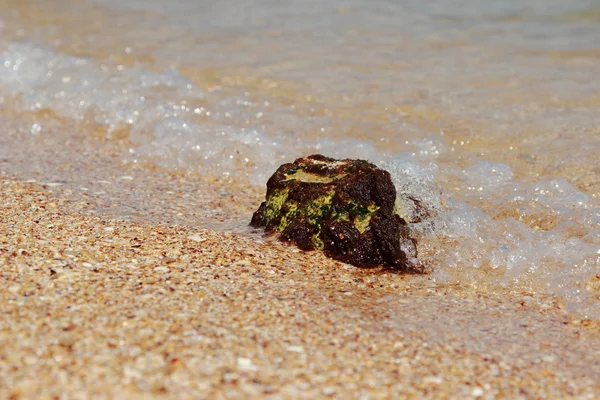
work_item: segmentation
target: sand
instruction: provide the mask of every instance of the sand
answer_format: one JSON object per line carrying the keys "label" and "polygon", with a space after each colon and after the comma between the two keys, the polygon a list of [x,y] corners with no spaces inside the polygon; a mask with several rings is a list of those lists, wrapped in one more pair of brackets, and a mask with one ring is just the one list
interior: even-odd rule
{"label": "sand", "polygon": [[[557,299],[537,293],[437,283],[428,276],[403,275],[380,269],[363,270],[331,260],[318,253],[306,253],[248,231],[241,223],[263,194],[244,184],[231,188],[229,183],[142,165],[122,164],[127,144],[95,143],[91,136],[106,137],[106,127],[68,121],[50,113],[12,115],[10,104],[4,102],[0,148],[0,399],[39,398],[274,398],[394,398],[600,398],[600,325],[568,312]],[[599,189],[594,151],[584,152],[577,163],[563,163],[553,144],[564,147],[565,139],[551,140],[528,124],[513,152],[514,135],[498,138],[481,135],[471,143],[472,132],[484,129],[474,121],[437,114],[441,111],[407,105],[395,109],[402,119],[431,133],[443,130],[463,147],[462,156],[478,157],[485,148],[486,159],[506,162],[520,174],[547,174],[547,168],[573,181],[579,188],[595,196]],[[128,67],[144,57],[144,41],[136,43],[134,55],[123,56],[124,38],[136,16],[117,11],[129,22],[116,27],[114,15],[95,8],[79,15],[94,15],[94,21],[21,3],[28,8],[5,19],[4,40],[26,41],[33,26],[51,24],[39,40],[67,54],[111,59]],[[503,90],[493,95],[493,107],[520,108],[546,121],[540,109],[555,110],[559,124],[551,131],[559,135],[561,123],[575,142],[581,138],[562,114],[597,106],[597,94],[571,102],[547,95],[537,83],[521,75],[515,85],[503,79],[479,83]],[[391,116],[371,87],[364,103],[345,93],[322,99],[316,114],[332,106],[331,134],[359,137],[374,130],[384,138]],[[184,75],[197,78],[194,84],[252,87],[260,65],[251,64],[249,74],[243,66],[189,69]],[[269,89],[253,88],[283,105],[305,96],[306,81],[278,86],[261,79]],[[576,61],[584,71],[595,71],[593,57],[579,53]],[[315,114],[309,99],[300,101],[310,112],[298,109],[293,115],[312,120]],[[261,65],[265,76],[290,65]],[[574,68],[574,61],[559,53],[550,62],[566,61],[565,67]],[[68,41],[65,37],[90,38],[89,31],[103,40]],[[411,67],[410,63],[385,67],[392,73]],[[419,71],[424,64],[438,60],[415,59]],[[149,48],[165,43],[147,40]],[[31,134],[34,122],[43,130]],[[529,154],[544,153],[542,161]],[[75,134],[60,134],[66,127]],[[13,12],[17,2],[7,2]]]}
{"label": "sand", "polygon": [[426,276],[408,276],[381,270],[363,270],[256,235],[221,232],[171,223],[120,221],[107,215],[85,215],[65,194],[57,194],[55,185],[24,181],[5,173],[0,186],[0,398],[149,398],[153,397],[188,398],[596,398],[600,393],[600,331],[597,323],[569,315],[555,299],[532,293],[488,292],[458,285],[439,285]]}

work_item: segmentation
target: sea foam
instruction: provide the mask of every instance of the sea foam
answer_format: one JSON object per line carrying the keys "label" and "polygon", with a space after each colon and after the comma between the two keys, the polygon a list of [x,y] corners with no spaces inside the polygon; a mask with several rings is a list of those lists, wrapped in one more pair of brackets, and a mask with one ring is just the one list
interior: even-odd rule
{"label": "sea foam", "polygon": [[[256,185],[262,185],[280,164],[311,153],[320,153],[337,158],[365,158],[390,171],[400,196],[408,196],[421,202],[433,211],[431,216],[411,226],[421,238],[421,257],[435,268],[432,278],[444,283],[459,282],[480,286],[498,285],[522,291],[539,291],[558,295],[569,308],[590,317],[600,318],[599,295],[589,283],[600,271],[600,211],[591,198],[563,179],[549,176],[526,182],[519,180],[507,164],[476,159],[460,164],[439,164],[438,157],[449,154],[451,145],[439,137],[416,137],[406,142],[406,153],[386,153],[374,142],[352,138],[305,137],[279,128],[244,124],[248,114],[273,113],[288,126],[301,125],[303,118],[284,108],[251,102],[244,93],[234,96],[205,91],[174,69],[152,71],[140,66],[126,66],[85,58],[68,56],[40,46],[26,43],[0,43],[0,88],[4,104],[24,113],[50,110],[58,116],[78,122],[90,122],[102,126],[108,139],[122,131],[133,145],[124,158],[132,162],[150,161],[165,167],[246,179]],[[37,122],[29,128],[32,135],[45,135],[42,123]]]}

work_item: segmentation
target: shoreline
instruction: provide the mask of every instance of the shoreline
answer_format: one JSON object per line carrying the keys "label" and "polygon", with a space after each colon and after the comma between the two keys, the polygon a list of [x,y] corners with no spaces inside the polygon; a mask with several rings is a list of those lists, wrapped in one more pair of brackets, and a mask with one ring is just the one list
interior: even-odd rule
{"label": "shoreline", "polygon": [[[0,2],[0,120],[0,371],[0,398],[217,398],[315,398],[600,399],[600,145],[598,58],[600,8],[576,2],[549,9],[544,2],[489,4],[314,3],[277,6],[261,2],[205,6],[191,2],[90,0]],[[336,158],[364,159],[390,167],[400,194],[442,206],[439,214],[415,227],[420,261],[432,266],[432,275],[405,275],[381,268],[361,269],[280,242],[247,225],[264,196],[264,182],[279,165],[313,152]]]}
{"label": "shoreline", "polygon": [[0,398],[27,398],[69,394],[75,397],[126,395],[133,398],[163,395],[175,398],[198,397],[224,398],[245,397],[293,398],[298,396],[347,398],[426,397],[496,398],[501,397],[593,398],[600,390],[600,330],[597,322],[579,321],[566,313],[555,299],[530,293],[489,292],[456,285],[439,285],[424,276],[406,276],[378,270],[362,270],[329,259],[318,253],[305,253],[267,238],[263,240],[244,235],[178,225],[120,221],[104,216],[86,216],[73,211],[64,196],[53,194],[40,185],[2,176],[0,195],[0,299],[3,305],[0,327]]}

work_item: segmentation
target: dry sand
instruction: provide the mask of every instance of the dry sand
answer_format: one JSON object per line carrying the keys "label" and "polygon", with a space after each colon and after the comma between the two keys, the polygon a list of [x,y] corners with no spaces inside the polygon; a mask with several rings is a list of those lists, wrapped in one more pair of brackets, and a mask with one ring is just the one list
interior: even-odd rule
{"label": "dry sand", "polygon": [[146,398],[151,397],[192,398],[478,398],[594,398],[600,395],[600,333],[596,323],[568,316],[555,300],[531,293],[483,292],[457,285],[439,285],[422,276],[405,276],[380,270],[362,270],[256,236],[215,231],[175,225],[117,221],[106,216],[85,216],[68,204],[68,200],[51,192],[53,187],[24,182],[4,174],[0,188],[0,398]]}

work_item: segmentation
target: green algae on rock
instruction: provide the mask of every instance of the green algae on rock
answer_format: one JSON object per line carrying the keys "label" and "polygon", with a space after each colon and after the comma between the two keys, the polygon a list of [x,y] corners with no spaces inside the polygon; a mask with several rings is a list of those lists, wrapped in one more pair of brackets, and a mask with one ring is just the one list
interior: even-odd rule
{"label": "green algae on rock", "polygon": [[416,261],[416,240],[409,235],[408,223],[396,199],[396,191],[389,173],[364,160],[337,160],[320,155],[312,155],[280,166],[267,183],[266,199],[252,216],[251,226],[265,229],[266,233],[278,233],[281,240],[292,242],[304,250],[320,249],[332,258],[361,267],[387,266],[404,271],[423,271]]}

